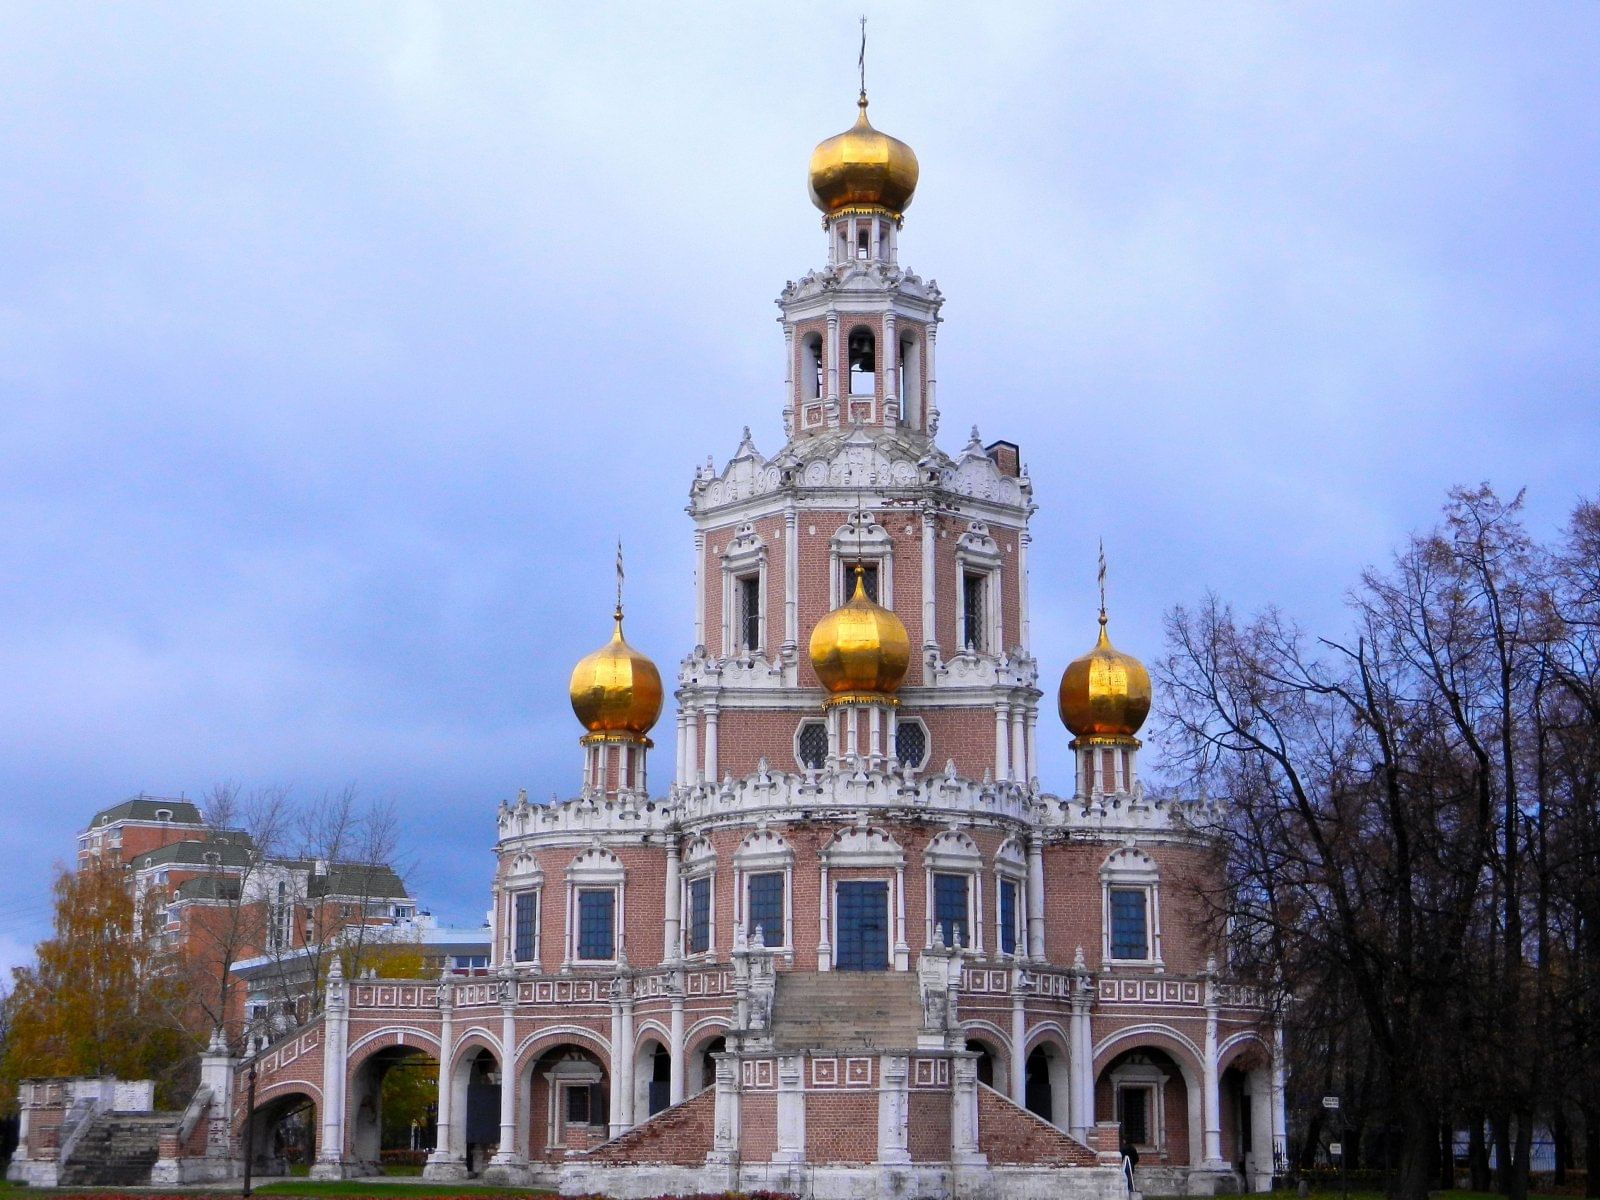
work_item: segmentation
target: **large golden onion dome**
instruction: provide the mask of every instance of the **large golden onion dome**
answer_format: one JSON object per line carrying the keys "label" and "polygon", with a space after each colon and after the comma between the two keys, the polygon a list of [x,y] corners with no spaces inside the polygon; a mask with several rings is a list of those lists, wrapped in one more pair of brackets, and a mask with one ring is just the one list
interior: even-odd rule
{"label": "large golden onion dome", "polygon": [[857,565],[854,591],[849,601],[825,615],[812,630],[809,648],[811,661],[821,684],[837,699],[888,696],[899,686],[910,664],[910,642],[905,626],[893,612],[875,603],[866,596],[863,569]]}
{"label": "large golden onion dome", "polygon": [[1069,664],[1062,677],[1058,694],[1059,714],[1067,729],[1076,736],[1131,738],[1143,724],[1151,706],[1151,682],[1147,670],[1139,660],[1115,649],[1111,644],[1106,631],[1106,618],[1102,610],[1098,640],[1095,647]]}
{"label": "large golden onion dome", "polygon": [[644,736],[658,719],[663,705],[663,689],[659,672],[651,660],[628,644],[623,637],[621,607],[614,614],[615,628],[609,643],[582,659],[573,670],[568,688],[573,711],[589,733],[622,733]]}
{"label": "large golden onion dome", "polygon": [[867,119],[867,98],[864,91],[858,101],[859,115],[853,127],[816,145],[809,164],[809,185],[812,201],[825,215],[853,207],[884,209],[898,220],[911,202],[918,180],[919,168],[916,156],[908,145],[875,129]]}

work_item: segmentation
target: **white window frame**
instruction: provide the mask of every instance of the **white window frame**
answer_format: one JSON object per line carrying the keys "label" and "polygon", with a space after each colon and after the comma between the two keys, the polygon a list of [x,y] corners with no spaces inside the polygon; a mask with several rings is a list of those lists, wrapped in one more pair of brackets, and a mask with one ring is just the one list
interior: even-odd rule
{"label": "white window frame", "polygon": [[[932,742],[931,733],[924,718],[916,716],[902,716],[897,714],[895,721],[897,739],[899,730],[909,725],[916,725],[922,729],[924,738],[924,752],[920,761],[912,764],[904,764],[905,769],[915,772],[919,772],[925,769],[932,756]],[[898,744],[891,748],[891,756],[896,764],[900,764],[898,753]]]}
{"label": "white window frame", "polygon": [[[680,874],[681,899],[680,904],[680,955],[686,959],[709,960],[715,957],[717,944],[716,857],[714,848],[709,840],[698,836],[686,846]],[[707,948],[702,951],[690,952],[690,927],[692,922],[691,885],[705,880],[709,891]]]}
{"label": "white window frame", "polygon": [[[1100,874],[1102,885],[1102,962],[1105,967],[1143,966],[1163,970],[1160,906],[1159,870],[1154,860],[1136,846],[1126,845],[1112,852],[1101,867]],[[1145,892],[1146,957],[1142,959],[1112,958],[1111,894],[1113,890],[1136,890]]]}
{"label": "white window frame", "polygon": [[935,887],[934,878],[936,874],[961,875],[967,878],[967,926],[971,944],[963,947],[977,955],[984,954],[982,882],[983,864],[981,853],[969,835],[957,830],[946,830],[933,838],[923,852],[925,883],[925,948],[931,948],[934,940],[935,912]]}
{"label": "white window frame", "polygon": [[[624,941],[626,926],[625,901],[625,871],[620,860],[603,846],[596,845],[577,857],[566,869],[565,928],[563,968],[615,966]],[[592,890],[605,890],[609,888],[616,894],[613,904],[612,956],[605,959],[578,958],[578,892]]]}
{"label": "white window frame", "polygon": [[885,881],[889,886],[889,970],[903,972],[910,968],[908,948],[904,943],[907,905],[905,895],[905,853],[901,846],[887,831],[875,826],[860,825],[840,830],[818,856],[819,890],[827,905],[821,924],[821,940],[818,947],[819,970],[837,970],[838,930],[838,881],[830,882],[831,872],[842,870],[867,870],[870,874],[850,876],[850,880]]}
{"label": "white window frame", "polygon": [[[747,522],[737,527],[733,538],[721,556],[722,576],[722,639],[724,656],[764,654],[769,641],[767,611],[770,606],[767,546],[755,531],[754,524]],[[741,581],[753,576],[757,579],[758,608],[758,646],[742,646]]]}
{"label": "white window frame", "polygon": [[1136,1143],[1136,1148],[1143,1154],[1162,1155],[1166,1150],[1165,1092],[1169,1076],[1154,1063],[1134,1061],[1125,1063],[1113,1069],[1111,1076],[1114,1100],[1112,1116],[1120,1122],[1121,1096],[1126,1091],[1143,1091],[1147,1093],[1147,1134],[1151,1140],[1144,1143]]}
{"label": "white window frame", "polygon": [[[1003,559],[998,543],[991,535],[985,522],[971,521],[966,531],[957,539],[955,550],[957,564],[954,605],[958,654],[973,653],[996,658],[1002,653],[1003,627],[1002,615],[1003,577]],[[983,576],[985,611],[983,625],[983,645],[970,650],[961,637],[966,625],[966,580],[969,575]]]}
{"label": "white window frame", "polygon": [[1004,882],[1012,883],[1016,889],[1013,936],[1015,949],[1008,956],[1019,960],[1028,958],[1027,926],[1028,898],[1027,886],[1028,878],[1026,851],[1014,838],[1008,838],[997,851],[994,867],[995,956],[1005,955],[1001,933],[1001,889]]}
{"label": "white window frame", "polygon": [[748,920],[748,883],[751,875],[781,873],[783,878],[783,929],[779,944],[767,946],[769,952],[780,953],[793,960],[793,850],[781,835],[773,831],[758,829],[747,836],[735,852],[733,859],[735,878],[735,921],[744,928],[746,937],[753,940],[755,931]]}
{"label": "white window frame", "polygon": [[884,526],[876,521],[871,511],[851,514],[832,536],[829,543],[830,609],[838,607],[848,601],[854,590],[853,566],[858,561],[876,566],[878,577],[878,605],[890,609],[894,608],[894,557],[892,537]]}
{"label": "white window frame", "polygon": [[[542,941],[542,890],[545,880],[536,860],[528,853],[519,853],[500,883],[501,893],[505,898],[499,912],[499,936],[494,940],[499,952],[497,963],[537,963],[541,961]],[[533,958],[526,960],[517,959],[515,953],[515,915],[517,895],[530,892],[534,895]]]}
{"label": "white window frame", "polygon": [[808,716],[798,722],[793,737],[793,750],[794,760],[801,771],[822,770],[826,768],[828,755],[826,748],[822,767],[811,767],[802,759],[799,747],[801,733],[808,724],[820,725],[824,731],[825,741],[827,737],[827,721],[819,717]]}

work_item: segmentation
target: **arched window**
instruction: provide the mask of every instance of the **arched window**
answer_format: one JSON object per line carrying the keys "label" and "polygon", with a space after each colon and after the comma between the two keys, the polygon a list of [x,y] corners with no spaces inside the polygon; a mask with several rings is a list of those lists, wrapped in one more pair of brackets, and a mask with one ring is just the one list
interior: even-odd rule
{"label": "arched window", "polygon": [[849,388],[850,395],[872,395],[876,394],[877,363],[875,337],[871,330],[859,325],[850,332],[848,342]]}
{"label": "arched window", "polygon": [[802,343],[799,380],[802,400],[816,400],[821,396],[823,389],[823,361],[822,340],[819,334],[813,333],[806,336]]}

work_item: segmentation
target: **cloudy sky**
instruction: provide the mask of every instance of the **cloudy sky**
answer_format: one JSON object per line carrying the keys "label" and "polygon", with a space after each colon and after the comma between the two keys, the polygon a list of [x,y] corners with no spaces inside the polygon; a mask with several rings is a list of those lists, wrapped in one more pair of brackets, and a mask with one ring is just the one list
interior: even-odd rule
{"label": "cloudy sky", "polygon": [[[15,960],[48,926],[48,876],[92,811],[137,793],[198,795],[219,780],[288,785],[305,798],[350,783],[401,808],[415,891],[443,917],[473,921],[486,903],[495,802],[573,790],[580,762],[564,682],[574,660],[606,637],[614,538],[629,545],[630,638],[669,668],[691,646],[687,487],[695,462],[728,457],[747,422],[764,452],[780,443],[781,345],[772,297],[825,253],[803,178],[810,147],[852,120],[858,4],[740,5],[0,3],[0,796],[0,961]],[[1339,629],[1341,593],[1410,531],[1428,525],[1453,483],[1528,487],[1532,525],[1551,531],[1578,496],[1600,492],[1600,234],[1600,4],[871,5],[869,77],[875,123],[914,145],[924,169],[901,257],[947,293],[938,367],[947,449],[971,426],[1020,443],[1037,487],[1034,646],[1049,680],[1093,639],[1095,539],[1106,539],[1118,644],[1154,658],[1163,610],[1212,588],[1245,609],[1276,601],[1315,628]],[[1066,778],[1065,736],[1045,734],[1047,784]]]}

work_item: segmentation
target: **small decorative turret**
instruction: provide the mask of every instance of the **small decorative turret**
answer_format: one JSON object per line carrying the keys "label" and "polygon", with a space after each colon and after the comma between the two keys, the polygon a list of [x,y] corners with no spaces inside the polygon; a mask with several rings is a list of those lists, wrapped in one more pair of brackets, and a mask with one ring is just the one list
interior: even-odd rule
{"label": "small decorative turret", "polygon": [[1136,775],[1136,756],[1141,744],[1136,735],[1150,711],[1152,694],[1149,673],[1139,660],[1114,648],[1107,633],[1108,618],[1105,603],[1105,559],[1102,545],[1099,566],[1101,599],[1098,640],[1091,650],[1070,663],[1063,674],[1058,691],[1058,704],[1061,721],[1074,736],[1071,746],[1077,756],[1077,794],[1080,799],[1133,791]]}
{"label": "small decorative turret", "polygon": [[654,745],[646,735],[660,716],[664,695],[660,674],[652,660],[628,644],[623,636],[622,559],[619,543],[617,562],[617,593],[613,635],[607,644],[582,659],[573,669],[568,689],[573,711],[587,731],[579,743],[586,748],[585,788],[609,793],[621,790],[643,791],[646,787],[645,752]]}

